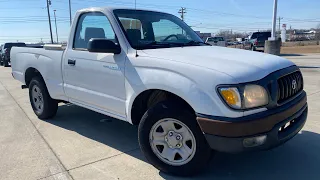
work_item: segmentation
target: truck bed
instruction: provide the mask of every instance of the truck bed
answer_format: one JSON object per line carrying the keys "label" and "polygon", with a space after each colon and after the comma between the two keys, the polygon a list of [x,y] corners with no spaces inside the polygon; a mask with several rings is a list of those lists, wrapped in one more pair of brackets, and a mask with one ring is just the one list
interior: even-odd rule
{"label": "truck bed", "polygon": [[63,82],[62,73],[61,69],[62,65],[61,63],[64,52],[64,50],[60,48],[55,48],[55,50],[49,50],[48,45],[43,48],[21,47],[13,47],[11,51],[11,56],[12,74],[14,78],[18,80],[24,84],[26,84],[25,79],[25,74],[31,67],[36,69],[41,72],[50,94],[52,98],[56,99],[60,99],[64,96],[63,89]]}

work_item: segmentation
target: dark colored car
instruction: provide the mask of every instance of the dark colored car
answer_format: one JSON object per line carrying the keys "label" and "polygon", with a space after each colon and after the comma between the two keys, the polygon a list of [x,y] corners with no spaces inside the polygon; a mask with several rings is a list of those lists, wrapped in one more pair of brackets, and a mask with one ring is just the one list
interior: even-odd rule
{"label": "dark colored car", "polygon": [[11,49],[13,46],[18,47],[26,47],[26,44],[21,42],[16,42],[18,43],[5,43],[2,48],[1,53],[1,57],[0,62],[1,66],[2,64],[6,67],[8,67],[10,62],[10,53]]}
{"label": "dark colored car", "polygon": [[249,48],[253,51],[257,50],[259,48],[264,49],[266,39],[267,41],[270,36],[271,38],[271,32],[253,32],[251,36],[250,35],[248,41],[250,42],[246,45],[249,45]]}
{"label": "dark colored car", "polygon": [[3,45],[1,45],[0,48],[0,64],[2,61],[2,51]]}

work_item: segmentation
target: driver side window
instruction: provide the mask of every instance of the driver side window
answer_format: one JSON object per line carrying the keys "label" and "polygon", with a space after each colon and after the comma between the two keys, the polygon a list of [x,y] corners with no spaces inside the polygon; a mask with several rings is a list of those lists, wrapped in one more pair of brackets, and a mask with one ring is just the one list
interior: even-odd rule
{"label": "driver side window", "polygon": [[172,36],[167,40],[177,40],[177,37],[184,39],[186,38],[185,33],[182,28],[173,22],[165,19],[161,19],[160,21],[156,22],[152,22],[152,25],[154,33],[155,41],[162,41],[167,37],[171,35],[175,35],[177,36]]}
{"label": "driver side window", "polygon": [[115,43],[117,42],[115,34],[109,21],[107,17],[103,14],[99,12],[89,12],[91,13],[86,13],[81,15],[78,22],[76,29],[75,37],[73,47],[75,49],[83,49],[83,50],[87,49],[87,47],[88,43],[91,38],[102,38],[110,40],[114,42]]}

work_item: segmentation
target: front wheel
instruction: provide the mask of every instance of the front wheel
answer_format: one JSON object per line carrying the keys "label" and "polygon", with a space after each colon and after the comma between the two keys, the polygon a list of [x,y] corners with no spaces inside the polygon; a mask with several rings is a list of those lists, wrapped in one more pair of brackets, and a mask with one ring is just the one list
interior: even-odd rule
{"label": "front wheel", "polygon": [[143,117],[139,125],[139,143],[142,151],[150,163],[161,171],[171,174],[183,176],[193,175],[203,170],[210,160],[211,150],[206,141],[204,136],[198,125],[194,114],[184,110],[181,110],[183,106],[169,101],[159,103],[147,111]]}
{"label": "front wheel", "polygon": [[34,77],[31,81],[29,85],[29,94],[30,102],[34,111],[34,112],[38,117],[40,119],[47,119],[52,118],[56,114],[58,107],[58,102],[50,97],[49,93],[43,80],[39,77]]}

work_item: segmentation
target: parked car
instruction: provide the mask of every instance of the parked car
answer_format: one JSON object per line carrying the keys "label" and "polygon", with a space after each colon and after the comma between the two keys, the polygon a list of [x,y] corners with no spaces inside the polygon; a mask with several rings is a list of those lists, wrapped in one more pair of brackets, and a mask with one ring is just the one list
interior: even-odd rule
{"label": "parked car", "polygon": [[215,36],[217,37],[208,37],[205,42],[214,46],[220,46],[225,47],[227,46],[227,42],[225,41],[224,37],[219,37]]}
{"label": "parked car", "polygon": [[1,45],[0,48],[0,65],[2,65],[2,53],[3,45]]}
{"label": "parked car", "polygon": [[6,67],[8,67],[11,62],[10,54],[11,48],[15,46],[16,47],[25,47],[26,45],[27,44],[20,42],[16,42],[18,43],[6,43],[3,45],[2,56],[1,61],[0,63],[4,65]]}
{"label": "parked car", "polygon": [[[57,112],[59,102],[68,102],[139,126],[138,137],[141,149],[147,160],[154,166],[164,172],[179,175],[191,175],[203,170],[209,161],[211,154],[217,151],[233,153],[269,149],[284,143],[296,135],[305,124],[308,110],[306,93],[303,89],[303,77],[298,67],[292,62],[281,57],[231,48],[226,48],[208,45],[187,25],[176,16],[159,12],[121,8],[91,8],[78,11],[72,25],[67,46],[57,45],[46,45],[42,48],[13,47],[11,52],[13,77],[23,83],[23,88],[29,88],[30,102],[34,112],[41,120],[54,117]],[[129,25],[138,22],[136,26]]]}
{"label": "parked car", "polygon": [[233,45],[233,42],[229,41],[227,41],[227,46]]}
{"label": "parked car", "polygon": [[271,32],[253,32],[248,38],[248,43],[244,43],[246,49],[249,49],[253,51],[260,50],[264,50],[265,42],[270,36],[271,38]]}

